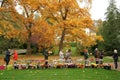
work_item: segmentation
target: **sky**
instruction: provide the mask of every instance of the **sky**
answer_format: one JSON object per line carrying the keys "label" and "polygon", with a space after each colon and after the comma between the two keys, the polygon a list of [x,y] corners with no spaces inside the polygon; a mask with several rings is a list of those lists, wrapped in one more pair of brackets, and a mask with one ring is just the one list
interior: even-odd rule
{"label": "sky", "polygon": [[[93,0],[92,7],[90,11],[91,17],[93,20],[97,20],[100,19],[104,20],[105,18],[105,16],[104,15],[107,10],[106,10],[109,4],[109,0]],[[115,0],[116,2],[117,9],[118,7],[120,10],[120,0]]]}
{"label": "sky", "polygon": [[[105,18],[105,16],[104,15],[107,10],[106,10],[109,4],[109,0],[93,0],[92,7],[90,11],[91,17],[93,20],[97,20],[100,19],[104,20]],[[116,2],[117,9],[118,7],[120,10],[120,0],[115,0]],[[0,1],[1,1],[2,0],[0,0]]]}

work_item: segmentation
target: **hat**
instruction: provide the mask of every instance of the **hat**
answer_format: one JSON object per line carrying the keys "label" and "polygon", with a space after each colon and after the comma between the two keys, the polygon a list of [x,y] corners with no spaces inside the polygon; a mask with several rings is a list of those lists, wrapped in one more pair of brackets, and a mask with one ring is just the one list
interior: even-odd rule
{"label": "hat", "polygon": [[98,48],[95,48],[95,50],[98,50]]}
{"label": "hat", "polygon": [[115,48],[114,53],[117,53],[117,50]]}

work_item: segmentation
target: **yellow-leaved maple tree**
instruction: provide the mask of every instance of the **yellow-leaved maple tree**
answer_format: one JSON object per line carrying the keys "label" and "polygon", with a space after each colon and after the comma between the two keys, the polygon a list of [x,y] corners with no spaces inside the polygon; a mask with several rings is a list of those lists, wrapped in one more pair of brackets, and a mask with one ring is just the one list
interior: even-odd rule
{"label": "yellow-leaved maple tree", "polygon": [[[27,43],[27,49],[28,53],[32,54],[31,53],[31,43],[34,41],[40,46],[48,47],[51,46],[54,41],[53,38],[54,40],[54,33],[53,35],[54,31],[53,32],[54,28],[47,24],[46,20],[40,13],[40,0],[13,0],[15,1],[11,0],[3,0],[1,6],[1,10],[4,11],[15,12],[10,15],[11,16],[15,16],[17,18],[21,18],[18,20],[21,20],[21,25],[20,25],[22,29],[23,30],[19,29],[18,30],[20,31],[17,31],[17,30],[13,24],[12,27],[9,23],[11,22],[9,21],[4,23],[6,24],[1,28],[0,32],[1,30],[1,35],[3,35],[3,32],[6,33],[5,36],[7,38],[14,38],[19,37],[19,40],[22,41],[26,41]],[[14,22],[15,20],[15,18],[13,17],[12,18]],[[7,30],[6,32],[2,30],[3,27],[5,31],[6,30]],[[39,15],[36,19],[36,14]],[[16,7],[17,7],[19,6],[19,7],[17,10]],[[37,39],[34,38],[37,36]],[[7,26],[8,24],[11,26]],[[21,14],[18,13],[22,12],[21,13]],[[20,21],[16,21],[17,22],[18,22]],[[8,5],[9,3],[9,7]],[[3,23],[2,21],[1,23]],[[18,36],[17,34],[18,33]]]}
{"label": "yellow-leaved maple tree", "polygon": [[[42,20],[37,20],[36,23],[37,24],[33,27],[32,27],[31,31],[32,29],[32,38],[31,38],[33,42],[37,43],[39,47],[39,49],[43,49],[48,48],[54,44],[54,36],[55,32],[54,34],[54,28],[48,24],[48,23]],[[39,25],[39,26],[38,27],[38,25]]]}
{"label": "yellow-leaved maple tree", "polygon": [[[52,45],[54,41],[54,31],[53,27],[52,27],[46,22],[46,18],[42,16],[44,15],[41,14],[42,9],[41,11],[42,7],[40,6],[40,2],[44,3],[42,1],[38,0],[16,0],[18,4],[22,8],[23,12],[24,22],[23,22],[27,31],[27,49],[28,53],[31,53],[31,43],[34,42],[38,44],[39,48],[41,48],[41,46],[44,48],[48,47]],[[36,18],[36,14],[38,15]]]}
{"label": "yellow-leaved maple tree", "polygon": [[[43,16],[47,18],[51,23],[54,22],[53,25],[55,26],[56,40],[57,38],[60,42],[59,43],[59,51],[63,48],[63,44],[64,42],[77,41],[77,42],[83,40],[83,38],[85,39],[87,35],[86,34],[85,30],[86,28],[93,29],[94,29],[93,27],[93,23],[90,17],[89,10],[91,6],[90,5],[92,1],[91,0],[41,0],[41,3],[40,3],[42,8],[42,12]],[[84,3],[87,5],[82,6],[81,7],[82,3]],[[42,1],[44,1],[44,3],[42,3]]]}
{"label": "yellow-leaved maple tree", "polygon": [[[92,39],[92,37],[87,35],[85,29],[88,28],[92,30],[94,30],[93,23],[92,19],[90,18],[89,9],[91,8],[92,0],[3,0],[2,6],[6,5],[6,3],[4,2],[9,1],[7,2],[12,4],[9,7],[5,6],[7,9],[12,10],[16,13],[19,13],[17,9],[14,8],[17,6],[18,6],[22,9],[18,10],[22,12],[22,14],[17,16],[20,17],[22,21],[21,21],[23,25],[22,24],[23,30],[21,31],[20,29],[19,35],[23,35],[19,37],[27,41],[27,47],[28,53],[31,53],[31,46],[32,40],[35,41],[41,48],[41,46],[48,47],[53,44],[54,40],[59,41],[59,52],[62,48],[63,50],[63,43],[66,42],[77,42],[84,43],[83,45],[89,46],[89,45],[93,44],[95,40]],[[38,15],[36,18],[36,14]],[[14,12],[13,15],[15,15]],[[54,38],[55,37],[57,38]],[[86,43],[87,42],[89,43]]]}
{"label": "yellow-leaved maple tree", "polygon": [[19,39],[19,34],[21,33],[21,29],[25,29],[24,28],[23,26],[25,25],[23,25],[21,20],[22,20],[21,14],[20,16],[18,13],[17,11],[16,13],[16,10],[14,6],[16,5],[14,3],[13,5],[13,0],[3,0],[2,2],[1,0],[0,14],[0,36],[4,36],[2,37],[9,39],[14,38]]}

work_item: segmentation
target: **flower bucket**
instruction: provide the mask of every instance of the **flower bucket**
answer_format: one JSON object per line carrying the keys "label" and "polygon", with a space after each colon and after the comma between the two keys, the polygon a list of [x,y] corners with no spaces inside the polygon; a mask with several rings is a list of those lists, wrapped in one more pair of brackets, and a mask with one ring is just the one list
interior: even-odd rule
{"label": "flower bucket", "polygon": [[5,66],[4,65],[0,65],[0,70],[4,70],[5,68]]}
{"label": "flower bucket", "polygon": [[7,70],[11,70],[14,69],[12,65],[7,65]]}

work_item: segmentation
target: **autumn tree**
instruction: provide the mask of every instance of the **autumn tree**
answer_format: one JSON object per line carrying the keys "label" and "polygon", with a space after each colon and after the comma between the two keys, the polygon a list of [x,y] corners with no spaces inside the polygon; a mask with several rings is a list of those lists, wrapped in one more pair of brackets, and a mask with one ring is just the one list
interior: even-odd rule
{"label": "autumn tree", "polygon": [[[50,31],[53,30],[52,27],[49,26],[46,21],[46,18],[42,17],[42,13],[41,15],[40,10],[41,12],[40,7],[41,9],[40,5],[39,0],[13,0],[15,1],[11,0],[3,0],[1,6],[2,6],[1,10],[3,10],[1,14],[1,18],[2,20],[6,19],[6,18],[5,14],[3,14],[6,10],[6,15],[8,15],[8,12],[14,12],[9,14],[11,15],[9,16],[8,17],[9,21],[4,23],[6,25],[1,24],[4,26],[1,29],[1,35],[3,35],[4,33],[5,37],[6,37],[10,39],[13,38],[18,38],[20,42],[27,42],[27,51],[28,51],[27,53],[31,54],[31,45],[33,42],[34,40],[34,43],[38,44],[39,46],[43,45],[42,46],[46,47],[47,44],[47,47],[50,46],[53,41],[54,38],[51,36],[54,36],[54,31]],[[12,25],[11,27],[10,20],[10,19],[14,19],[12,21],[16,23],[14,24],[20,23],[19,27],[21,28],[19,29],[15,29],[16,25]],[[37,39],[34,38],[37,36]],[[3,17],[5,18],[2,19],[2,17]],[[5,26],[5,29],[3,29],[4,27]],[[37,17],[35,16],[38,15]],[[8,5],[9,3],[9,7]],[[2,21],[1,23],[3,23]],[[6,8],[3,8],[4,7]],[[20,21],[17,21],[18,20]],[[42,45],[39,45],[40,44]]]}
{"label": "autumn tree", "polygon": [[[88,12],[90,8],[91,0],[79,0],[81,1],[77,0],[78,1],[74,0],[45,0],[44,3],[41,3],[42,8],[44,15],[48,19],[52,20],[54,22],[53,26],[54,24],[56,32],[56,39],[59,39],[60,40],[59,45],[59,52],[63,47],[63,43],[66,42],[77,41],[81,42],[82,40],[86,38],[87,35],[86,34],[85,30],[86,28],[93,29],[93,24],[91,23],[93,23],[90,17],[90,16],[89,12]],[[83,2],[87,4],[83,6],[82,7],[80,3],[84,3]],[[44,0],[40,0],[42,1]]]}
{"label": "autumn tree", "polygon": [[3,45],[2,49],[4,50],[6,48],[13,48],[14,46],[18,46],[16,45],[20,42],[18,42],[20,31],[21,33],[21,29],[24,29],[20,27],[23,26],[20,15],[16,12],[16,10],[14,6],[16,5],[14,4],[13,4],[12,0],[1,0],[1,4],[0,7],[1,5],[0,10],[0,37],[2,41],[0,42],[3,42],[2,45],[3,43],[2,47]]}
{"label": "autumn tree", "polygon": [[[49,47],[54,45],[54,36],[55,32],[54,34],[54,28],[51,26],[45,21],[41,20],[37,20],[36,23],[36,24],[32,29],[32,37],[31,38],[32,42],[38,44],[40,51],[42,49],[49,48]],[[39,26],[38,27],[38,25],[39,25]]]}
{"label": "autumn tree", "polygon": [[[42,13],[42,6],[39,4],[44,3],[44,1],[34,0],[29,0],[25,1],[27,0],[21,0],[23,1],[19,1],[20,6],[23,8],[24,20],[25,20],[24,23],[25,27],[27,31],[27,41],[28,47],[27,45],[28,51],[28,53],[32,52],[30,51],[31,43],[34,42],[38,44],[38,45],[40,49],[42,45],[43,48],[49,48],[47,47],[51,46],[54,41],[54,31],[53,27],[52,27],[47,23],[46,19],[47,18],[42,15],[45,13]],[[38,15],[36,18],[35,14]]]}
{"label": "autumn tree", "polygon": [[[19,36],[14,36],[21,38],[19,39],[27,42],[27,47],[28,53],[31,53],[31,47],[32,41],[42,46],[47,47],[53,44],[54,40],[60,41],[59,42],[59,52],[63,47],[63,43],[66,42],[74,42],[85,43],[83,44],[81,45],[91,46],[89,45],[93,43],[93,41],[91,41],[88,43],[87,44],[88,40],[93,40],[90,36],[86,35],[86,33],[85,29],[87,28],[92,30],[94,29],[93,24],[93,23],[90,17],[89,10],[91,6],[91,0],[13,0],[3,0],[1,7],[2,6],[6,5],[4,1],[9,1],[7,2],[12,4],[10,6],[6,6],[9,10],[13,10],[16,14],[13,13],[13,15],[17,16],[17,20],[20,18],[22,24],[21,26],[23,27],[22,30],[17,31]],[[15,8],[19,6],[19,10]],[[84,6],[80,6],[83,5],[84,3]],[[21,11],[21,14],[17,14],[20,13]],[[13,28],[13,29],[17,30],[14,28]],[[86,44],[85,41],[87,41]],[[37,14],[37,18],[36,16]],[[11,34],[10,32],[9,34]],[[12,35],[11,37],[13,37]],[[87,37],[87,40],[86,39]],[[90,38],[92,39],[89,39]]]}

